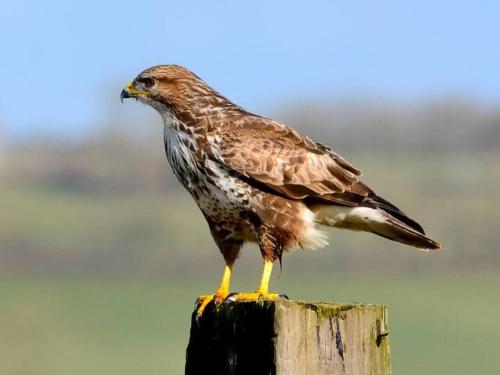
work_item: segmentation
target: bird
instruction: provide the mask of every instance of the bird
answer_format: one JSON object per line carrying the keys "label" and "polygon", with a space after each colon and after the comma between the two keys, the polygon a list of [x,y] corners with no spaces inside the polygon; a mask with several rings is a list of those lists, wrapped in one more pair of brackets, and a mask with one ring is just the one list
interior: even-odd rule
{"label": "bird", "polygon": [[[164,124],[164,142],[167,159],[176,177],[193,198],[207,221],[210,232],[225,262],[222,280],[214,293],[202,295],[197,299],[197,313],[199,317],[211,301],[217,305],[225,301],[272,300],[282,298],[282,294],[270,293],[269,284],[273,266],[288,250],[321,248],[328,244],[326,234],[318,227],[323,226],[368,232],[421,249],[442,249],[443,245],[426,236],[422,226],[389,201],[381,197],[361,181],[361,171],[329,147],[313,140],[285,124],[249,112],[208,86],[200,77],[186,68],[178,65],[157,65],[143,71],[121,91],[121,99],[133,98],[155,109],[160,115]],[[233,267],[243,245],[248,242],[257,243],[263,259],[263,269],[260,282],[255,292],[232,294],[229,289]]]}

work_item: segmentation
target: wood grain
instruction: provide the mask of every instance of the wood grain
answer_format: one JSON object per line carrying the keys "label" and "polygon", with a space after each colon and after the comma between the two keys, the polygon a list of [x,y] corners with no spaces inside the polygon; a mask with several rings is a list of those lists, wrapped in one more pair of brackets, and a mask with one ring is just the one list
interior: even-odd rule
{"label": "wood grain", "polygon": [[360,375],[366,374],[377,375],[391,374],[390,357],[390,347],[388,335],[386,306],[377,305],[313,302],[279,300],[279,301],[245,302],[231,302],[220,306],[216,309],[212,304],[198,322],[193,314],[189,344],[187,350],[186,375],[200,374],[307,375],[345,374]]}

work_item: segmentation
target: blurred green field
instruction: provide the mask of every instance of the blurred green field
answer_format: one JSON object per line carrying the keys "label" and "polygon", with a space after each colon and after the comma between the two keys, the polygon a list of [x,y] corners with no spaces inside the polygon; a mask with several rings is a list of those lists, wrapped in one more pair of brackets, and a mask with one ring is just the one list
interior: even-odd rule
{"label": "blurred green field", "polygon": [[[2,308],[0,316],[0,373],[8,375],[29,374],[183,374],[184,353],[189,331],[189,319],[195,294],[207,291],[202,285],[215,285],[216,278],[204,275],[171,280],[128,278],[111,279],[85,278],[3,279],[0,285]],[[273,284],[277,290],[285,290],[291,296],[298,299],[376,302],[389,304],[390,334],[392,344],[393,368],[394,374],[497,374],[500,368],[500,325],[494,323],[500,314],[499,275],[409,278],[404,276],[388,278],[374,275],[363,278],[335,277],[320,279],[303,274],[293,274],[286,272]],[[253,283],[239,280],[239,287],[253,288]]]}
{"label": "blurred green field", "polygon": [[[199,265],[218,265],[221,259],[212,240],[202,215],[187,193],[177,189],[141,190],[125,192],[111,190],[101,191],[66,189],[62,186],[24,184],[19,182],[9,182],[0,187],[0,196],[4,197],[0,214],[0,270],[4,273],[20,272],[37,273],[157,273],[161,275],[199,270]],[[361,158],[352,162],[368,170],[363,179],[366,183],[420,222],[432,237],[446,245],[447,251],[432,255],[432,259],[401,245],[369,234],[327,229],[330,237],[330,248],[322,251],[322,260],[310,268],[316,273],[338,272],[345,270],[359,272],[368,269],[372,271],[403,270],[410,272],[440,272],[500,269],[500,254],[497,249],[500,238],[496,217],[500,199],[497,189],[500,183],[499,156],[437,158],[415,157],[410,155],[393,158]],[[157,173],[169,175],[165,170]]]}
{"label": "blurred green field", "polygon": [[[214,245],[202,216],[187,194],[179,189],[150,186],[115,191],[113,187],[80,189],[72,185],[53,183],[68,180],[46,173],[40,178],[29,180],[6,178],[0,189],[2,207],[0,214],[0,375],[105,374],[181,374],[189,331],[190,315],[196,295],[212,291],[216,287],[222,268],[222,258]],[[278,266],[270,287],[295,299],[389,304],[394,374],[496,374],[500,372],[500,325],[496,324],[500,311],[500,235],[496,218],[500,200],[497,190],[500,183],[499,155],[486,155],[445,157],[404,155],[351,160],[366,170],[364,181],[423,223],[430,234],[447,246],[446,251],[425,253],[368,234],[328,230],[331,246],[316,252],[295,252],[284,257],[281,275]],[[260,255],[254,245],[244,249],[235,271],[234,291],[254,290],[260,271]],[[151,175],[169,174],[162,169]],[[85,175],[79,181],[92,179]]]}

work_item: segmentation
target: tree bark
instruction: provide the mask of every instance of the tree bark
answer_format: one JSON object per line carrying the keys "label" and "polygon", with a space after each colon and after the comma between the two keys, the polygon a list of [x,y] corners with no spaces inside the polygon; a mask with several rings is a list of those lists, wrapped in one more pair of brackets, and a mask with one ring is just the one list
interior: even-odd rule
{"label": "tree bark", "polygon": [[387,307],[382,305],[348,304],[280,300],[276,301],[244,302],[228,302],[217,307],[209,305],[201,318],[197,321],[193,312],[190,338],[187,350],[186,363],[186,375],[210,374],[221,375],[240,375],[244,374],[261,375],[324,375],[328,374],[377,375],[391,374],[390,359],[390,347],[387,328]]}

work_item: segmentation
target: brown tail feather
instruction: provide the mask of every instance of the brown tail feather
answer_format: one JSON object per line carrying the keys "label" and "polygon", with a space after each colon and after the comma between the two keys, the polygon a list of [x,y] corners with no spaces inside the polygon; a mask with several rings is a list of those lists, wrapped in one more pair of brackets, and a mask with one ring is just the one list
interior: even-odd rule
{"label": "brown tail feather", "polygon": [[363,206],[380,209],[393,217],[397,219],[411,228],[422,234],[425,234],[425,232],[421,225],[412,219],[407,216],[403,211],[390,202],[380,196],[374,194],[368,197],[362,204]]}
{"label": "brown tail feather", "polygon": [[386,223],[382,224],[377,223],[370,225],[371,232],[380,236],[402,243],[419,248],[432,250],[439,249],[444,249],[443,245],[431,239],[423,234],[408,226],[404,223],[392,217],[388,217]]}
{"label": "brown tail feather", "polygon": [[316,204],[308,206],[316,215],[316,219],[318,223],[339,228],[370,232],[395,241],[422,249],[444,249],[443,245],[427,237],[423,229],[418,223],[411,219],[395,206],[389,202],[380,197],[374,195],[369,197],[358,207],[348,207],[336,205],[322,204]]}
{"label": "brown tail feather", "polygon": [[443,245],[425,236],[425,232],[421,225],[409,217],[401,210],[392,203],[377,195],[373,194],[364,201],[362,205],[382,211],[387,220],[384,224],[380,223],[373,223],[370,227],[372,232],[383,237],[415,247],[425,249],[442,249]]}

